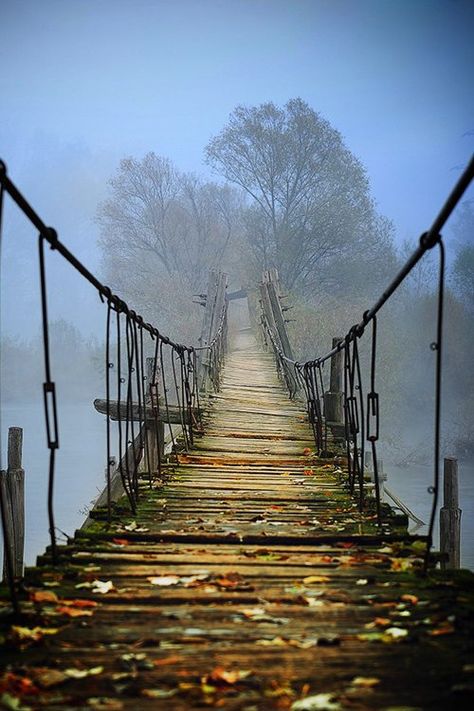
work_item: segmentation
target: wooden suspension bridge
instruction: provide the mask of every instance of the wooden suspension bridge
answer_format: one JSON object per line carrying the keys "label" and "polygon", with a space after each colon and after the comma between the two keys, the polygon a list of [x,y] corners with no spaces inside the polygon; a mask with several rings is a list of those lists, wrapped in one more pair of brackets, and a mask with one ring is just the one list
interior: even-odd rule
{"label": "wooden suspension bridge", "polygon": [[[63,545],[53,544],[24,575],[17,567],[18,519],[6,510],[22,465],[12,444],[11,472],[2,476],[2,511],[13,612],[6,586],[1,599],[2,664],[0,704],[9,709],[194,709],[210,707],[254,711],[275,709],[339,711],[372,709],[399,710],[473,708],[473,631],[474,575],[451,568],[453,549],[438,555],[427,549],[426,537],[408,534],[408,518],[374,497],[374,483],[354,468],[359,453],[343,444],[348,432],[339,420],[342,395],[333,389],[341,381],[338,345],[331,354],[332,374],[326,413],[306,390],[306,398],[297,398],[298,368],[288,369],[292,360],[275,273],[265,273],[260,293],[265,330],[257,330],[256,301],[249,305],[254,327],[233,328],[232,302],[227,310],[226,279],[222,274],[210,274],[199,363],[183,358],[197,353],[167,341],[182,364],[181,397],[176,406],[162,402],[156,357],[148,372],[149,393],[139,402],[106,401],[95,406],[111,420],[138,422],[138,433],[114,472],[109,470],[109,484],[81,529]],[[181,426],[181,436],[165,451],[163,424]],[[101,287],[110,309],[129,318],[126,306]],[[202,386],[199,418],[195,407],[196,381],[188,375],[199,370]]]}

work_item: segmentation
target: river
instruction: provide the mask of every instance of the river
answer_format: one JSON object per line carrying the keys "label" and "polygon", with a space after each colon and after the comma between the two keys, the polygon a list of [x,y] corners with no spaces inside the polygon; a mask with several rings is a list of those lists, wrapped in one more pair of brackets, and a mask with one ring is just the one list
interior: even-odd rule
{"label": "river", "polygon": [[[94,410],[92,403],[67,404],[63,402],[59,407],[60,447],[57,455],[55,501],[56,527],[70,536],[84,521],[90,503],[104,486],[106,458],[105,443],[105,418]],[[26,543],[25,558],[28,565],[33,564],[37,555],[43,551],[49,540],[46,506],[48,455],[45,443],[43,411],[41,403],[29,404],[7,404],[2,407],[2,442],[5,449],[8,426],[18,426],[24,429],[23,458],[25,473],[26,507]],[[385,469],[388,475],[387,486],[406,503],[415,514],[424,521],[428,522],[432,496],[426,491],[432,482],[432,467],[416,465],[403,470],[387,463]],[[462,548],[461,555],[463,567],[474,569],[474,463],[459,462],[460,484],[460,505],[462,509]],[[435,548],[439,544],[435,529]],[[417,532],[426,533],[426,527]]]}

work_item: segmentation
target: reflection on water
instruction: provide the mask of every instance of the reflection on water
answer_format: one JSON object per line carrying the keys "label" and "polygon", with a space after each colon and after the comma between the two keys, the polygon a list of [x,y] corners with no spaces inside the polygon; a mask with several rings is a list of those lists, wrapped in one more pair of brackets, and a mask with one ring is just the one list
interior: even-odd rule
{"label": "reflection on water", "polygon": [[[104,486],[106,458],[105,445],[105,418],[94,411],[92,403],[58,404],[60,448],[57,457],[54,500],[56,527],[70,536],[84,522],[89,504]],[[26,564],[33,564],[37,555],[42,552],[49,543],[47,508],[48,453],[46,442],[43,410],[40,403],[3,405],[2,410],[2,444],[6,447],[8,427],[13,426],[22,427],[24,431],[23,456],[23,466],[25,473],[26,534],[25,556]],[[58,540],[63,539],[58,530]]]}
{"label": "reflection on water", "polygon": [[[57,455],[55,501],[56,527],[70,535],[82,524],[91,501],[103,487],[106,460],[105,443],[105,418],[94,411],[92,403],[59,404],[60,448]],[[2,409],[2,441],[5,447],[8,426],[18,426],[24,429],[24,461],[26,493],[26,562],[31,565],[49,542],[46,506],[48,455],[46,447],[42,404],[25,404],[6,405]],[[387,486],[423,521],[428,522],[432,497],[426,490],[432,483],[432,467],[414,466],[404,469],[386,463],[385,469],[388,474]],[[461,561],[463,566],[474,569],[474,463],[459,462],[460,486],[460,504],[462,511]],[[436,516],[435,547],[438,546],[438,516]],[[427,533],[424,526],[417,533]],[[116,447],[112,447],[112,454],[117,455]]]}
{"label": "reflection on water", "polygon": [[[387,463],[385,469],[388,476],[387,485],[413,512],[427,524],[431,513],[432,496],[427,490],[433,483],[433,468],[429,466],[411,465],[405,469]],[[462,511],[461,530],[461,566],[467,568],[474,569],[474,462],[459,462],[459,491],[460,507]],[[439,543],[439,514],[435,518],[434,546],[437,550]],[[440,507],[442,504],[442,494],[443,488],[441,467],[440,495],[439,499]],[[418,534],[427,534],[427,525],[416,530]]]}

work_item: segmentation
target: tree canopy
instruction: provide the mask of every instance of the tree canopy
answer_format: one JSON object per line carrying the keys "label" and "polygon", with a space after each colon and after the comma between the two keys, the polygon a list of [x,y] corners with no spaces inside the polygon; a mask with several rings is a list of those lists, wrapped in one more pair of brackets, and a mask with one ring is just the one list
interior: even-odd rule
{"label": "tree canopy", "polygon": [[248,241],[260,268],[276,266],[287,287],[303,290],[323,278],[345,257],[354,262],[354,255],[362,248],[365,256],[383,263],[391,246],[391,225],[378,216],[370,196],[368,180],[363,166],[345,145],[339,132],[303,101],[299,98],[290,100],[282,109],[271,102],[254,107],[236,107],[222,131],[210,141],[206,148],[207,162],[221,175],[244,190],[252,202],[246,217]]}

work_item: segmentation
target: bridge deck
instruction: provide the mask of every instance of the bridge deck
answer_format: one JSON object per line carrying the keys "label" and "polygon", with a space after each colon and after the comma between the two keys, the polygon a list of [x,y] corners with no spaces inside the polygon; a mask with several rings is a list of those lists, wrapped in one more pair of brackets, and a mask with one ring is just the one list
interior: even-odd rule
{"label": "bridge deck", "polygon": [[312,458],[312,438],[300,405],[289,402],[277,379],[271,357],[258,351],[249,334],[242,334],[226,365],[221,393],[214,397],[208,412],[206,432],[189,454],[181,455],[179,467],[170,466],[165,484],[144,491],[135,520],[118,510],[112,527],[98,519],[61,549],[60,567],[52,569],[46,555],[28,573],[26,583],[31,602],[23,628],[7,628],[7,653],[15,675],[33,680],[30,694],[13,690],[14,681],[3,681],[4,690],[21,696],[24,707],[82,709],[187,709],[207,706],[228,709],[371,709],[468,707],[473,667],[468,664],[471,591],[466,592],[467,580],[432,574],[426,579],[417,574],[421,541],[408,536],[396,517],[378,532],[371,517],[360,515],[340,482],[337,465]]}

